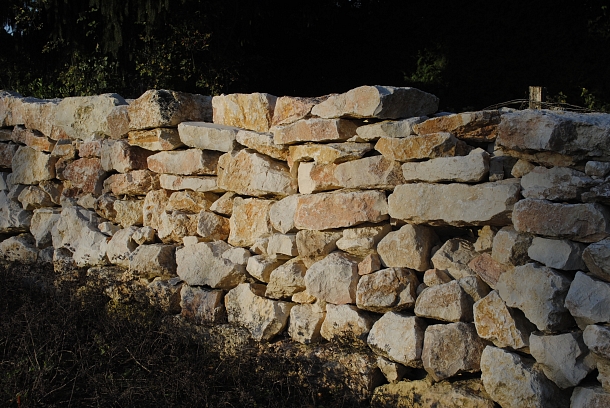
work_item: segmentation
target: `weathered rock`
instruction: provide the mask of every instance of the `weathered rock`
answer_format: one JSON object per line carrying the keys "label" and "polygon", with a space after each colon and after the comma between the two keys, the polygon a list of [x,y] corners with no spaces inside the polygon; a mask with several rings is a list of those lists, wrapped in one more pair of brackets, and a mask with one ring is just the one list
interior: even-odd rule
{"label": "weathered rock", "polygon": [[23,122],[18,124],[24,124],[26,128],[39,131],[46,136],[50,136],[52,139],[53,130],[58,127],[55,125],[56,121],[55,117],[60,100],[58,99],[48,99],[44,100],[32,98],[23,98],[19,108],[22,121]]}
{"label": "weathered rock", "polygon": [[164,212],[167,204],[169,202],[170,192],[163,190],[154,190],[147,193],[144,201],[143,210],[143,225],[158,230],[162,225],[161,217]]}
{"label": "weathered rock", "polygon": [[73,159],[77,157],[77,152],[76,143],[71,140],[67,139],[63,139],[58,141],[57,141],[51,153],[52,156],[57,157],[63,157],[67,159]]}
{"label": "weathered rock", "polygon": [[610,235],[610,210],[599,204],[564,204],[554,203],[544,200],[526,199],[514,204],[513,219],[515,230],[522,232],[527,232],[545,236],[568,239],[581,242],[596,242]]}
{"label": "weathered rock", "polygon": [[[313,296],[311,295],[305,290],[306,291],[299,292],[293,295],[292,297],[292,301],[296,303],[303,304],[311,304],[315,303],[317,299]],[[324,304],[323,301],[322,304]]]}
{"label": "weathered rock", "polygon": [[66,165],[62,173],[62,178],[66,180],[62,194],[68,197],[76,197],[88,194],[101,195],[107,174],[103,169],[99,158],[84,158],[72,161]]}
{"label": "weathered rock", "polygon": [[610,360],[596,356],[594,356],[596,363],[596,365],[598,372],[597,380],[602,384],[602,388],[606,391],[610,391]]}
{"label": "weathered rock", "polygon": [[467,112],[450,115],[435,117],[414,126],[414,132],[421,135],[426,134],[442,132],[449,132],[455,135],[459,139],[476,142],[491,142],[495,140],[497,133],[498,124],[500,123],[500,112],[489,110],[487,111]]}
{"label": "weathered rock", "polygon": [[137,146],[130,146],[126,141],[122,140],[115,141],[111,140],[105,140],[102,145],[101,154],[101,162],[102,166],[105,171],[117,171],[120,173],[127,173],[134,170],[142,170],[148,168],[147,159],[152,153],[150,151]]}
{"label": "weathered rock", "polygon": [[342,236],[342,231],[322,231],[302,230],[297,233],[296,238],[297,249],[300,256],[303,260],[306,266],[309,267],[314,263],[322,259],[336,249],[337,249],[336,243]]}
{"label": "weathered rock", "polygon": [[217,124],[232,126],[260,132],[267,132],[271,124],[277,97],[266,93],[241,94],[237,93],[236,94],[222,95],[213,97],[212,101],[213,109],[213,122]]}
{"label": "weathered rock", "polygon": [[58,159],[50,155],[25,146],[20,146],[13,156],[12,163],[12,182],[23,184],[37,184],[44,180],[50,180],[55,178],[55,163]]}
{"label": "weathered rock", "polygon": [[610,392],[607,391],[598,386],[588,386],[584,387],[576,387],[573,392],[571,398],[571,408],[602,408],[610,405]]}
{"label": "weathered rock", "polygon": [[386,379],[391,383],[395,383],[401,380],[405,377],[409,370],[409,369],[401,364],[392,361],[381,356],[377,356],[377,365]]}
{"label": "weathered rock", "polygon": [[197,234],[198,219],[198,215],[177,211],[167,212],[165,211],[160,213],[160,224],[157,229],[157,234],[160,240],[165,243],[169,243],[173,242],[177,243],[182,242],[182,239],[187,236],[193,236]]}
{"label": "weathered rock", "polygon": [[171,314],[177,314],[181,312],[181,304],[180,306],[181,297],[180,293],[184,283],[177,277],[168,279],[156,278],[146,286],[146,294],[151,304],[159,308],[166,313]]}
{"label": "weathered rock", "polygon": [[136,170],[131,172],[123,174],[115,174],[107,178],[104,182],[103,192],[112,192],[115,196],[126,195],[130,195],[134,196],[145,195],[149,192],[160,188],[159,181],[159,176],[149,170]]}
{"label": "weathered rock", "polygon": [[359,278],[358,271],[358,262],[346,254],[339,252],[334,252],[325,257],[324,259],[313,264],[309,267],[305,276],[305,283],[307,292],[319,299],[330,303],[339,305],[351,303],[352,304],[356,302],[356,292]]}
{"label": "weathered rock", "polygon": [[298,198],[298,195],[290,195],[273,204],[270,209],[269,214],[270,221],[274,229],[284,234],[297,231],[294,225],[294,215],[296,211],[296,207]]}
{"label": "weathered rock", "polygon": [[476,302],[488,295],[491,289],[482,279],[475,275],[470,276],[466,276],[457,280],[459,284],[462,288],[472,300],[474,302]]}
{"label": "weathered rock", "polygon": [[296,234],[274,234],[269,237],[269,241],[267,247],[267,254],[270,256],[280,258],[289,258],[297,256],[298,252],[296,244]]}
{"label": "weathered rock", "polygon": [[547,336],[534,333],[530,337],[530,352],[542,369],[547,377],[558,385],[562,389],[573,387],[579,384],[588,374],[594,367],[592,359],[588,358],[588,350],[582,338],[582,333],[572,333]]}
{"label": "weathered rock", "polygon": [[113,205],[116,212],[115,222],[126,228],[130,226],[143,226],[143,214],[144,200],[116,200]]}
{"label": "weathered rock", "polygon": [[61,210],[52,208],[43,208],[35,210],[31,218],[30,231],[36,242],[36,247],[41,249],[52,245],[52,236],[51,232],[55,224],[56,224],[60,217]]}
{"label": "weathered rock", "polygon": [[373,190],[371,191],[343,191],[299,196],[295,216],[295,226],[299,229],[321,230],[353,226],[365,222],[379,222],[388,218],[387,211],[387,203],[384,192]]}
{"label": "weathered rock", "polygon": [[472,373],[480,371],[480,361],[483,350],[487,343],[478,337],[474,324],[458,322],[454,323],[431,325],[426,328],[423,345],[422,354],[423,367],[436,382],[461,373]]}
{"label": "weathered rock", "polygon": [[555,167],[548,169],[545,167],[540,166],[535,168],[521,178],[522,194],[525,198],[542,199],[553,201],[561,201],[578,200],[581,198],[581,194],[594,185],[595,181],[584,173],[567,167]]}
{"label": "weathered rock", "polygon": [[433,286],[427,288],[421,292],[417,298],[414,311],[415,315],[428,318],[450,322],[459,322],[457,321],[470,322],[473,320],[473,316],[472,307],[473,303],[472,299],[462,288],[456,280],[447,283]]}
{"label": "weathered rock", "polygon": [[600,281],[579,271],[576,275],[569,288],[565,301],[565,306],[576,320],[581,327],[597,323],[610,323],[610,283]]}
{"label": "weathered rock", "polygon": [[121,226],[108,221],[109,222],[103,222],[99,224],[98,225],[98,229],[104,234],[111,237],[115,234],[122,229]]}
{"label": "weathered rock", "polygon": [[501,275],[496,287],[501,298],[505,301],[507,306],[519,308],[531,322],[541,331],[557,331],[565,329],[573,325],[573,320],[563,302],[567,300],[566,295],[570,286],[570,280],[550,268],[530,263],[505,272]]}
{"label": "weathered rock", "polygon": [[423,283],[428,287],[442,284],[450,282],[453,278],[448,274],[444,271],[433,268],[425,271],[423,279]]}
{"label": "weathered rock", "polygon": [[401,314],[394,312],[387,312],[372,326],[368,335],[367,342],[373,351],[391,360],[409,367],[421,368],[422,364],[421,358],[424,339],[424,333],[426,329],[426,324],[424,320],[417,317]]}
{"label": "weathered rock", "polygon": [[331,142],[346,141],[355,135],[357,126],[354,122],[343,119],[329,119],[313,118],[298,121],[287,125],[275,126],[270,129],[274,136],[274,143],[280,145],[289,145],[304,142]]}
{"label": "weathered rock", "polygon": [[375,318],[366,312],[361,311],[356,307],[352,305],[342,305],[326,304],[326,316],[321,326],[320,333],[323,338],[329,341],[335,341],[360,344],[366,339],[375,322]]}
{"label": "weathered rock", "polygon": [[428,161],[404,163],[402,166],[403,177],[407,182],[420,181],[435,183],[440,182],[462,182],[466,183],[483,181],[487,176],[489,171],[489,154],[480,148],[476,148],[466,156],[444,157],[434,158]]}
{"label": "weathered rock", "polygon": [[309,118],[312,107],[315,105],[325,100],[328,96],[312,98],[302,97],[283,96],[276,99],[275,109],[273,115],[272,125],[276,126],[277,125],[290,124],[300,119]]}
{"label": "weathered rock", "polygon": [[74,143],[78,149],[78,156],[82,158],[91,157],[96,157],[100,158],[102,153],[102,146],[104,140],[95,139],[97,140],[91,140],[84,142],[79,141],[75,141]]}
{"label": "weathered rock", "polygon": [[189,286],[206,285],[216,289],[230,290],[246,280],[246,274],[245,265],[241,265],[234,263],[230,260],[221,256],[232,247],[223,241],[216,241],[212,242],[202,242],[176,250],[177,273]]}
{"label": "weathered rock", "polygon": [[186,145],[193,148],[204,150],[210,150],[224,152],[229,152],[235,148],[236,144],[236,135],[240,129],[236,127],[219,124],[200,122],[183,122],[178,125],[178,130],[181,142]]}
{"label": "weathered rock", "polygon": [[107,237],[98,230],[99,218],[95,212],[76,207],[64,207],[59,218],[52,231],[52,237],[53,245],[56,249],[65,248],[72,252],[74,261],[78,266],[89,266],[103,265],[107,263],[106,251],[107,249]]}
{"label": "weathered rock", "polygon": [[468,276],[476,275],[468,265],[478,255],[472,243],[464,239],[455,238],[447,241],[436,251],[431,260],[434,268],[444,271],[455,279],[459,279]]}
{"label": "weathered rock", "polygon": [[343,237],[336,242],[337,247],[343,251],[358,256],[365,256],[372,253],[376,253],[375,249],[379,241],[391,232],[391,226],[388,224],[378,224],[376,225],[364,226],[353,228],[343,230]]}
{"label": "weathered rock", "polygon": [[152,279],[156,277],[160,277],[166,279],[176,276],[176,248],[174,245],[158,244],[152,244],[150,245],[140,245],[130,256],[130,262],[129,266],[130,272],[137,276],[143,277],[147,279]]}
{"label": "weathered rock", "polygon": [[610,205],[610,176],[604,182],[593,187],[589,191],[582,194],[581,198],[583,202],[595,202],[607,205]]}
{"label": "weathered rock", "polygon": [[397,186],[394,191],[388,198],[389,213],[391,217],[414,223],[425,223],[431,225],[473,226],[490,225],[509,225],[514,204],[518,201],[520,188],[518,180],[507,180],[493,183],[485,183],[477,185],[453,184],[442,185],[428,184],[408,184]]}
{"label": "weathered rock", "polygon": [[211,290],[198,287],[194,287],[187,285],[183,285],[180,292],[180,298],[181,316],[190,321],[196,324],[200,324],[221,323],[225,315],[225,307],[223,302],[224,294],[222,290]]}
{"label": "weathered rock", "polygon": [[514,266],[502,264],[493,259],[491,255],[487,253],[485,253],[473,259],[468,265],[482,280],[492,288],[495,289],[500,276],[507,271],[512,270]]}
{"label": "weathered rock", "polygon": [[228,191],[233,191],[243,195],[258,196],[274,196],[283,197],[297,193],[297,184],[287,165],[250,150],[246,149],[241,151],[227,153],[220,157],[218,164],[218,186]]}
{"label": "weathered rock", "polygon": [[582,259],[592,275],[605,281],[610,282],[610,239],[608,238],[592,244],[587,247],[582,254]]}
{"label": "weathered rock", "polygon": [[189,213],[198,213],[201,211],[205,211],[209,210],[212,204],[218,197],[216,194],[206,192],[184,191],[177,191],[172,193],[164,209],[169,212],[172,211],[183,211]]}
{"label": "weathered rock", "polygon": [[494,237],[492,252],[492,258],[498,262],[507,265],[522,265],[528,262],[528,250],[532,242],[533,237],[529,234],[517,232],[512,226],[508,226],[499,230]]}
{"label": "weathered rock", "polygon": [[23,124],[23,119],[17,106],[21,104],[24,98],[19,93],[11,91],[4,91],[0,91],[0,127],[11,126]]}
{"label": "weathered rock", "polygon": [[421,116],[401,120],[391,121],[384,121],[360,126],[357,130],[357,139],[364,141],[375,141],[382,137],[391,138],[403,138],[415,134],[414,129],[415,125],[422,122],[428,118],[425,116]]}
{"label": "weathered rock", "polygon": [[370,274],[377,271],[381,269],[381,262],[378,254],[375,253],[366,255],[363,260],[359,262],[358,267],[358,272],[361,276]]}
{"label": "weathered rock", "polygon": [[342,94],[332,95],[327,99],[313,107],[311,113],[314,115],[326,118],[336,118],[341,117],[364,118],[395,119],[429,115],[437,111],[439,101],[436,96],[426,93],[415,88],[383,86],[361,86]]}
{"label": "weathered rock", "polygon": [[437,133],[428,135],[413,135],[403,138],[380,138],[375,145],[375,149],[388,159],[403,162],[417,161],[423,159],[429,159],[458,156],[462,151],[462,143],[450,133]]}
{"label": "weathered rock", "polygon": [[226,192],[219,198],[210,206],[209,210],[218,214],[227,216],[231,216],[233,208],[233,202],[236,195],[234,192]]}
{"label": "weathered rock", "polygon": [[405,183],[400,163],[395,161],[386,159],[384,156],[373,156],[338,164],[334,172],[334,175],[340,187],[349,188],[374,189],[393,190],[398,185]]}
{"label": "weathered rock", "polygon": [[177,129],[171,128],[156,128],[156,129],[133,131],[129,132],[127,141],[132,146],[136,146],[151,151],[163,151],[174,150],[184,145],[181,140]]}
{"label": "weathered rock", "polygon": [[159,177],[159,184],[161,188],[174,191],[185,190],[190,190],[200,192],[223,192],[223,190],[217,186],[217,177],[213,176],[182,176],[167,174],[161,174]]}
{"label": "weathered rock", "polygon": [[54,205],[49,196],[46,192],[37,186],[28,186],[21,191],[18,197],[19,202],[21,202],[23,209],[31,211],[32,210],[44,207],[53,207]]}
{"label": "weathered rock", "polygon": [[274,138],[272,133],[262,133],[240,129],[236,136],[236,141],[240,144],[256,151],[261,154],[266,155],[280,161],[288,161],[289,151],[288,146],[280,145],[276,145],[274,142]]}
{"label": "weathered rock", "polygon": [[245,247],[253,245],[257,238],[271,236],[273,232],[272,226],[269,217],[269,212],[271,207],[275,201],[250,198],[249,199],[235,198],[233,210],[230,220],[230,232],[228,240],[229,244],[234,246]]}
{"label": "weathered rock", "polygon": [[18,144],[6,143],[0,143],[0,168],[7,169],[12,169],[12,164],[13,158],[20,147]]}
{"label": "weathered rock", "polygon": [[563,270],[581,270],[587,267],[583,261],[583,252],[587,245],[566,240],[549,239],[538,237],[533,237],[532,244],[528,249],[528,256],[532,259],[552,268]]}
{"label": "weathered rock", "polygon": [[24,144],[38,151],[45,152],[51,152],[54,148],[56,141],[49,139],[41,133],[35,130],[27,129],[22,126],[15,126],[13,129],[10,140],[16,143]]}
{"label": "weathered rock", "polygon": [[377,249],[383,265],[387,267],[403,267],[423,271],[429,269],[430,265],[430,252],[438,239],[436,235],[432,229],[426,226],[406,224],[397,231],[390,232],[379,242]]}
{"label": "weathered rock", "polygon": [[179,123],[187,121],[212,121],[212,98],[208,96],[178,92],[169,90],[148,90],[141,96],[130,104],[128,108],[129,118],[129,129],[136,130],[177,126]]}
{"label": "weathered rock", "polygon": [[279,299],[288,298],[297,293],[306,289],[304,277],[307,269],[301,260],[296,259],[287,262],[284,264],[279,266],[272,271],[269,278],[269,282],[265,294],[266,297],[274,299]]}
{"label": "weathered rock", "polygon": [[308,194],[331,190],[335,190],[340,188],[339,182],[335,176],[336,164],[319,164],[315,162],[308,162],[298,164],[298,174],[297,178],[298,182],[298,189],[301,194]]}
{"label": "weathered rock", "polygon": [[32,264],[37,262],[39,250],[36,248],[34,240],[31,234],[21,234],[16,236],[11,237],[0,242],[0,258],[8,262],[17,262],[23,264]]}
{"label": "weathered rock", "polygon": [[127,268],[130,266],[130,255],[138,246],[136,242],[132,240],[132,236],[138,228],[133,226],[131,226],[120,230],[113,235],[112,238],[108,243],[107,251],[107,256],[110,263]]}
{"label": "weathered rock", "polygon": [[569,407],[568,397],[551,381],[547,379],[540,368],[534,365],[533,361],[502,349],[491,346],[487,346],[482,354],[480,363],[482,374],[481,378],[483,382],[485,389],[492,399],[505,408],[542,407]]}
{"label": "weathered rock", "polygon": [[23,210],[22,206],[15,200],[10,199],[6,191],[0,191],[0,233],[5,234],[10,234],[22,232],[27,232],[31,222],[32,212]]}
{"label": "weathered rock", "polygon": [[383,313],[391,311],[400,311],[414,307],[416,296],[416,289],[419,284],[417,277],[414,272],[407,269],[399,268],[387,268],[373,273],[362,276],[359,281],[356,292],[356,305],[361,309],[379,313]]}
{"label": "weathered rock", "polygon": [[362,143],[347,142],[343,143],[335,143],[319,144],[311,143],[300,145],[289,146],[290,158],[289,165],[299,162],[303,162],[314,161],[319,164],[341,163],[362,158],[364,154],[372,149],[372,145],[368,143]]}
{"label": "weathered rock", "polygon": [[610,174],[610,162],[592,161],[588,161],[585,165],[585,175],[595,178],[603,178]]}
{"label": "weathered rock", "polygon": [[148,244],[153,244],[155,237],[155,230],[149,226],[145,226],[137,229],[132,236],[133,241],[139,245]]}
{"label": "weathered rock", "polygon": [[262,297],[263,290],[262,285],[242,283],[227,293],[225,297],[225,305],[227,312],[229,322],[238,324],[245,327],[250,333],[253,339],[259,341],[268,341],[283,330],[287,323],[292,303],[272,300]]}
{"label": "weathered rock", "polygon": [[588,325],[583,333],[583,340],[589,350],[597,355],[606,359],[610,359],[610,328],[606,326],[596,325]]}
{"label": "weathered rock", "polygon": [[530,334],[535,328],[523,315],[520,311],[516,309],[508,308],[496,291],[492,291],[485,297],[474,304],[473,308],[474,322],[478,335],[483,339],[491,341],[496,346],[502,348],[522,349],[529,346],[529,342]]}
{"label": "weathered rock", "polygon": [[530,162],[526,160],[522,159],[518,159],[511,171],[511,175],[516,178],[520,178],[526,175],[533,170],[536,166]]}
{"label": "weathered rock", "polygon": [[211,151],[204,151],[197,149],[188,149],[190,150],[170,151],[166,151],[160,152],[148,157],[148,168],[157,173],[184,175],[215,175],[217,171],[217,167],[219,162],[220,153]]}
{"label": "weathered rock", "polygon": [[198,214],[197,221],[197,234],[202,237],[204,241],[225,240],[228,238],[230,232],[229,219],[208,211],[202,211]]}
{"label": "weathered rock", "polygon": [[265,255],[256,255],[249,258],[247,264],[246,269],[250,275],[260,281],[267,283],[269,282],[272,271],[281,265],[286,261],[284,260],[279,260],[276,258],[269,257]]}

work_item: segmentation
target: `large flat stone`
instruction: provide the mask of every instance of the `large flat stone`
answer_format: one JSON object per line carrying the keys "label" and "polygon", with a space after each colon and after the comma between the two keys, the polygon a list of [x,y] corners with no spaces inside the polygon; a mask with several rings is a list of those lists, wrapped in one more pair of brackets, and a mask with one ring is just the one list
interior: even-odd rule
{"label": "large flat stone", "polygon": [[382,263],[387,267],[401,267],[424,271],[430,268],[430,251],[438,239],[432,228],[426,226],[406,224],[397,231],[390,232],[379,242],[377,249]]}
{"label": "large flat stone", "polygon": [[489,170],[489,154],[480,148],[475,149],[466,156],[446,157],[435,158],[427,161],[419,162],[411,162],[402,164],[403,177],[407,182],[420,181],[433,183],[444,182],[461,182],[466,183],[479,182],[483,181],[487,177]]}
{"label": "large flat stone", "polygon": [[25,146],[20,146],[15,153],[12,159],[12,182],[15,184],[37,184],[41,181],[55,179],[55,163],[58,159],[50,155]]}
{"label": "large flat stone", "polygon": [[205,150],[211,150],[225,152],[229,152],[235,147],[236,135],[240,129],[236,127],[202,122],[183,122],[178,125],[178,130],[181,142],[190,147]]}
{"label": "large flat stone", "polygon": [[274,136],[274,143],[281,145],[287,145],[304,142],[329,142],[346,141],[355,135],[357,126],[354,122],[342,119],[333,119],[312,118],[297,121],[288,125],[275,126],[270,129]]}
{"label": "large flat stone", "polygon": [[375,322],[368,335],[367,342],[373,351],[391,360],[409,367],[422,367],[422,363],[421,359],[424,339],[424,333],[426,329],[426,323],[423,319],[411,315],[401,314],[394,312],[388,312]]}
{"label": "large flat stone", "polygon": [[423,159],[431,159],[443,157],[448,157],[459,156],[462,150],[462,143],[450,133],[436,133],[428,135],[413,135],[403,138],[380,138],[375,145],[375,149],[388,159],[402,162],[419,161]]}
{"label": "large flat stone", "polygon": [[339,164],[334,171],[334,176],[339,186],[345,188],[393,190],[398,185],[405,183],[402,170],[399,162],[387,159],[383,156],[372,156]]}
{"label": "large flat stone", "polygon": [[266,93],[261,93],[243,94],[237,93],[233,94],[215,96],[212,98],[213,114],[213,122],[217,124],[232,126],[262,132],[269,131],[274,113],[277,97]]}
{"label": "large flat stone", "polygon": [[435,117],[414,126],[415,133],[420,134],[427,134],[441,132],[450,132],[460,139],[476,142],[490,142],[495,140],[497,134],[497,130],[501,115],[498,111],[490,111],[467,112],[450,115]]}
{"label": "large flat stone", "polygon": [[580,326],[584,326],[599,323],[610,323],[610,283],[598,280],[579,271],[576,275],[569,288],[565,301],[565,305]]}
{"label": "large flat stone", "polygon": [[185,146],[180,139],[177,129],[171,128],[157,128],[155,129],[136,131],[132,131],[128,133],[128,143],[133,146],[137,146],[152,151],[160,151],[173,150],[183,146]]}
{"label": "large flat stone", "polygon": [[587,176],[582,172],[566,167],[555,167],[548,169],[546,167],[538,166],[521,178],[522,194],[525,198],[544,199],[552,201],[569,201],[580,200],[582,194],[596,183],[593,179]]}
{"label": "large flat stone", "polygon": [[348,255],[338,252],[334,252],[310,266],[305,275],[305,284],[307,292],[319,299],[330,303],[339,305],[344,304],[352,304],[356,303],[356,292],[359,278],[358,271],[358,262]]}
{"label": "large flat stone", "polygon": [[187,149],[189,150],[171,151],[163,151],[147,157],[148,169],[157,173],[165,174],[186,175],[216,175],[219,159],[222,153],[210,151],[204,151],[197,149]]}

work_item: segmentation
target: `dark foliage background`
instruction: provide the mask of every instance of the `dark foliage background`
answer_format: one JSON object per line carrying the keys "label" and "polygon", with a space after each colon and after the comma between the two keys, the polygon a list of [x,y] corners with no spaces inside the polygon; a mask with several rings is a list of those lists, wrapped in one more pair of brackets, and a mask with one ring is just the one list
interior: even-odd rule
{"label": "dark foliage background", "polygon": [[0,17],[5,29],[0,31],[0,88],[16,90],[24,94],[49,97],[117,92],[126,97],[137,97],[148,88],[164,88],[208,94],[235,92],[267,92],[277,95],[313,96],[344,91],[363,84],[415,86],[439,95],[443,110],[480,109],[499,102],[525,97],[529,85],[546,86],[551,99],[600,110],[610,108],[610,12],[605,0],[561,1],[542,0],[502,2],[477,0],[442,4],[420,0],[310,0],[306,2],[214,0],[4,0],[0,3]]}

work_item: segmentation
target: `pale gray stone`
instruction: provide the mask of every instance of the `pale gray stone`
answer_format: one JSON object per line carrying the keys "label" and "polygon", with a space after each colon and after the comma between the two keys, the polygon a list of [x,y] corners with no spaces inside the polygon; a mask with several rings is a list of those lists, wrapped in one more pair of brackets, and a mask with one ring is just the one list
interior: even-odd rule
{"label": "pale gray stone", "polygon": [[381,371],[386,379],[391,383],[395,383],[403,379],[408,373],[409,369],[401,364],[392,361],[388,359],[378,355],[377,360],[377,366]]}
{"label": "pale gray stone", "polygon": [[176,248],[174,245],[158,244],[152,244],[150,245],[141,245],[131,254],[129,268],[130,272],[137,276],[140,276],[149,279],[153,279],[156,277],[166,278],[164,279],[175,277],[176,273],[176,258],[175,253]]}
{"label": "pale gray stone", "polygon": [[596,325],[588,325],[583,333],[583,339],[590,351],[606,359],[610,359],[610,328],[606,326]]}
{"label": "pale gray stone", "polygon": [[585,165],[585,175],[595,178],[603,178],[610,174],[610,162],[592,161],[588,161]]}
{"label": "pale gray stone", "polygon": [[194,287],[184,284],[180,291],[180,298],[181,316],[190,321],[196,324],[201,324],[220,323],[226,314],[225,308],[223,302],[224,294],[222,290],[211,290],[199,287]]}
{"label": "pale gray stone", "polygon": [[34,211],[31,220],[30,231],[36,242],[36,247],[41,249],[52,245],[52,230],[54,226],[60,218],[61,209],[49,208],[42,208]]}
{"label": "pale gray stone", "polygon": [[129,268],[130,264],[130,255],[138,246],[136,242],[132,238],[133,235],[138,228],[132,225],[131,227],[125,228],[118,231],[114,234],[108,243],[107,251],[106,251],[109,262],[116,265],[126,268]]}
{"label": "pale gray stone", "polygon": [[467,265],[479,254],[474,249],[473,244],[465,239],[454,238],[445,242],[432,256],[431,261],[435,269],[444,271],[456,280],[467,276],[473,276],[477,274]]}
{"label": "pale gray stone", "polygon": [[585,244],[573,242],[568,240],[549,239],[540,237],[534,237],[531,245],[528,250],[528,256],[532,259],[552,268],[563,270],[581,270],[586,268],[585,261],[583,261],[583,251],[587,248]]}
{"label": "pale gray stone", "polygon": [[356,294],[356,305],[361,309],[379,313],[383,313],[391,311],[400,311],[414,307],[416,298],[416,289],[419,284],[416,274],[410,270],[402,268],[387,268],[361,277],[358,283]]}
{"label": "pale gray stone", "polygon": [[606,282],[600,281],[579,271],[576,275],[569,288],[565,301],[565,305],[571,314],[574,317],[581,328],[587,325],[598,323],[610,323],[610,283]]}
{"label": "pale gray stone", "polygon": [[188,176],[195,175],[216,175],[219,162],[220,152],[204,151],[197,149],[189,149],[187,150],[164,151],[148,156],[147,160],[149,169],[157,173],[165,174],[184,175]]}
{"label": "pale gray stone", "polygon": [[334,176],[339,187],[346,188],[373,189],[392,190],[397,186],[406,182],[399,162],[387,159],[383,156],[371,156],[338,164],[334,171]]}
{"label": "pale gray stone", "polygon": [[320,333],[321,327],[326,315],[325,308],[316,302],[315,304],[302,304],[296,305],[291,309],[288,332],[292,340],[296,341],[303,344],[311,344],[319,341],[323,338]]}
{"label": "pale gray stone", "polygon": [[457,321],[470,322],[473,320],[473,312],[472,308],[473,304],[472,298],[464,291],[456,280],[443,284],[437,285],[424,289],[417,298],[414,311],[415,315],[422,317],[451,322],[459,322]]}
{"label": "pale gray stone", "polygon": [[358,262],[348,255],[340,252],[334,252],[309,267],[305,276],[305,283],[307,291],[312,295],[321,300],[338,305],[352,303],[356,303],[356,292],[359,278],[358,271]]}
{"label": "pale gray stone", "polygon": [[31,222],[32,212],[23,210],[22,206],[16,200],[10,199],[6,191],[0,191],[0,233],[6,234],[7,233],[11,234],[14,233],[25,232],[29,229]]}
{"label": "pale gray stone", "polygon": [[378,242],[388,234],[391,232],[391,224],[377,224],[373,225],[346,229],[343,230],[343,237],[336,242],[338,248],[345,252],[358,256],[364,256],[375,253]]}
{"label": "pale gray stone", "polygon": [[326,231],[302,230],[297,233],[296,238],[297,248],[299,255],[303,260],[306,266],[309,267],[314,263],[322,259],[333,251],[337,249],[336,243],[342,236],[342,231]]}
{"label": "pale gray stone", "polygon": [[406,224],[397,231],[390,232],[378,243],[377,250],[382,262],[387,267],[403,267],[423,271],[429,269],[430,265],[430,251],[438,239],[432,228],[426,226]]}
{"label": "pale gray stone", "polygon": [[11,182],[17,185],[17,183],[30,185],[37,184],[42,181],[49,180],[55,178],[55,163],[58,159],[49,154],[38,151],[26,146],[20,146],[17,150],[13,157],[12,164],[12,169]]}
{"label": "pale gray stone", "polygon": [[274,234],[269,237],[269,241],[267,247],[267,254],[272,257],[281,258],[289,258],[297,256],[298,252],[296,242],[296,234]]}
{"label": "pale gray stone", "polygon": [[272,271],[269,278],[269,282],[265,294],[266,297],[274,299],[280,299],[289,298],[293,295],[306,289],[304,278],[307,270],[304,264],[300,260],[296,259],[287,262],[279,266]]}
{"label": "pale gray stone", "polygon": [[284,234],[291,232],[295,232],[296,228],[294,224],[294,218],[297,204],[298,194],[294,194],[286,197],[273,204],[270,209],[269,213],[270,221],[274,229]]}
{"label": "pale gray stone", "polygon": [[533,237],[529,234],[517,232],[512,226],[508,226],[499,230],[495,235],[491,254],[493,259],[502,264],[515,266],[524,264],[529,261],[528,254],[528,250],[531,245]]}
{"label": "pale gray stone", "polygon": [[394,312],[388,312],[383,315],[372,327],[368,335],[367,342],[373,351],[382,356],[390,360],[404,365],[409,367],[422,368],[422,363],[421,359],[426,325],[424,320],[418,317],[401,314]]}
{"label": "pale gray stone", "polygon": [[269,282],[272,271],[281,265],[286,260],[279,260],[276,258],[269,257],[266,255],[256,255],[249,258],[247,264],[246,269],[249,274],[258,280],[267,283]]}
{"label": "pale gray stone", "polygon": [[364,141],[374,141],[382,137],[400,138],[415,134],[414,130],[414,126],[426,120],[427,116],[421,116],[398,120],[389,120],[361,126],[356,130],[358,139]]}
{"label": "pale gray stone", "polygon": [[572,394],[570,408],[602,408],[610,406],[610,392],[607,391],[598,386],[588,386],[584,387],[576,387]]}
{"label": "pale gray stone", "polygon": [[410,162],[402,164],[402,170],[404,179],[408,182],[420,181],[433,183],[444,182],[461,182],[465,183],[478,182],[482,181],[486,178],[489,171],[489,154],[482,149],[478,148],[470,152],[467,156],[445,157],[434,158],[430,160],[421,162]]}
{"label": "pale gray stone", "polygon": [[610,238],[608,238],[592,244],[587,247],[582,254],[582,259],[589,270],[591,274],[605,281],[610,282]]}
{"label": "pale gray stone", "polygon": [[544,199],[552,201],[561,201],[580,200],[582,193],[595,184],[595,181],[584,173],[567,167],[555,167],[548,169],[539,165],[530,172],[522,177],[521,182],[522,190],[522,194],[525,198]]}
{"label": "pale gray stone", "polygon": [[32,264],[37,262],[39,251],[35,246],[35,242],[31,234],[21,234],[16,236],[11,237],[0,242],[0,258],[8,262],[17,262],[21,264]]}
{"label": "pale gray stone", "polygon": [[376,319],[374,316],[357,308],[356,306],[347,304],[341,305],[337,305],[326,303],[326,316],[320,330],[321,337],[329,341],[351,342],[359,344],[364,341],[371,330]]}
{"label": "pale gray stone", "polygon": [[178,130],[181,142],[188,146],[203,150],[211,150],[225,152],[233,150],[236,144],[236,136],[240,129],[236,127],[210,123],[200,122],[183,122],[178,125]]}

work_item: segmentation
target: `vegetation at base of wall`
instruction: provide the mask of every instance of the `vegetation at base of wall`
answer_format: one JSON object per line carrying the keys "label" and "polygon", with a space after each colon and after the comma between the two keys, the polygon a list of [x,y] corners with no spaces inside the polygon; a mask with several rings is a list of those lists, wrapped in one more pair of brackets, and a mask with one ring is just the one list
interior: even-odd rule
{"label": "vegetation at base of wall", "polygon": [[54,273],[52,269],[19,265],[0,266],[0,389],[0,407],[86,407],[165,406],[233,407],[238,406],[290,407],[323,406],[327,407],[360,406],[344,387],[318,388],[307,381],[307,374],[316,368],[303,361],[292,361],[287,357],[254,349],[232,356],[222,355],[183,330],[178,330],[166,321],[158,310],[142,304],[111,304],[105,296],[93,291],[75,299],[73,287],[65,285],[58,289],[53,286]]}

